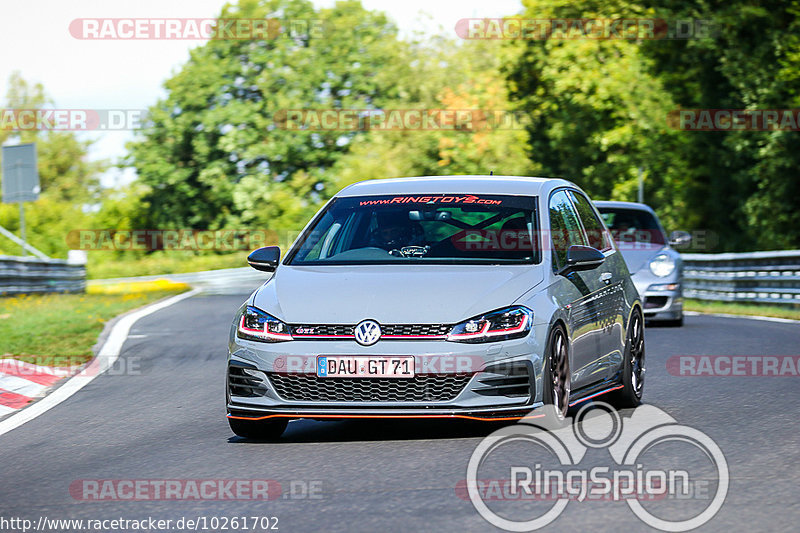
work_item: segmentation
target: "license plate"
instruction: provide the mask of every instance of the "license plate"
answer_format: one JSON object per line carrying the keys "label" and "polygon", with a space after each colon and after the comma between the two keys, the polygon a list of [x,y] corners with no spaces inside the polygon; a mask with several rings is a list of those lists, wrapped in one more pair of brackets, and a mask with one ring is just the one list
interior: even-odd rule
{"label": "license plate", "polygon": [[327,378],[361,377],[366,378],[411,378],[415,376],[414,356],[317,356],[317,376]]}

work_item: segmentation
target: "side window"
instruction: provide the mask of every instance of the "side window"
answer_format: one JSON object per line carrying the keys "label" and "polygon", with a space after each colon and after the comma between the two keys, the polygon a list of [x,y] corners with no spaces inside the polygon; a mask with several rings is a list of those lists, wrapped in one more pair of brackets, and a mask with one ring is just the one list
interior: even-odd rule
{"label": "side window", "polygon": [[599,250],[603,251],[611,249],[611,241],[603,224],[597,216],[593,208],[588,199],[581,194],[570,190],[569,195],[572,199],[580,217],[588,239],[589,245]]}
{"label": "side window", "polygon": [[587,245],[587,241],[572,203],[564,191],[559,191],[551,196],[549,203],[549,211],[551,234],[551,243],[557,268],[563,266],[566,262],[566,254],[569,247],[573,245]]}

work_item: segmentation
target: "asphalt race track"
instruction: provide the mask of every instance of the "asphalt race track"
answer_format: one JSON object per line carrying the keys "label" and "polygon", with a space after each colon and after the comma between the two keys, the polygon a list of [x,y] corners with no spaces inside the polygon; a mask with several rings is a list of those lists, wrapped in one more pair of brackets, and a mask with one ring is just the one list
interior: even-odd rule
{"label": "asphalt race track", "polygon": [[[223,386],[226,342],[231,316],[247,295],[200,294],[139,320],[126,343],[120,362],[138,370],[101,376],[57,407],[0,438],[0,516],[29,518],[37,523],[40,517],[98,519],[172,519],[206,517],[278,517],[278,531],[483,531],[494,530],[455,489],[464,478],[471,453],[483,437],[498,427],[465,422],[294,421],[278,443],[256,443],[233,436],[225,419]],[[731,482],[723,508],[701,531],[743,531],[755,526],[768,531],[795,531],[800,517],[797,489],[800,483],[799,377],[693,377],[670,375],[666,360],[674,355],[718,355],[783,356],[800,354],[800,325],[752,320],[690,316],[683,328],[646,328],[647,361],[646,402],[667,412],[679,422],[704,432],[716,442],[727,457]],[[270,479],[281,484],[280,496],[270,501],[238,501],[232,500],[84,501],[75,489],[85,480],[214,480]],[[571,501],[559,518],[543,530],[649,531],[622,501]],[[592,450],[581,464],[607,465],[610,461],[604,450]]]}

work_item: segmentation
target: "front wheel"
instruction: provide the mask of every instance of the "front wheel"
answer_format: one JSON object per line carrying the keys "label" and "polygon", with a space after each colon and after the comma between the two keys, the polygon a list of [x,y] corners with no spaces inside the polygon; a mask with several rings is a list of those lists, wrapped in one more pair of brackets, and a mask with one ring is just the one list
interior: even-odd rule
{"label": "front wheel", "polygon": [[629,324],[626,345],[624,351],[624,362],[622,372],[622,382],[623,388],[617,391],[616,403],[619,408],[632,408],[637,406],[641,403],[645,373],[645,358],[644,325],[643,320],[639,311],[635,311]]}
{"label": "front wheel", "polygon": [[569,401],[571,386],[571,380],[568,353],[568,346],[566,334],[561,326],[555,326],[550,336],[550,341],[548,345],[548,356],[545,362],[545,369],[543,375],[543,403],[554,407],[557,417],[561,420],[565,419],[569,405]]}
{"label": "front wheel", "polygon": [[276,420],[256,421],[228,418],[228,420],[231,430],[238,436],[254,440],[268,441],[277,439],[284,431],[288,424],[288,419],[282,418]]}

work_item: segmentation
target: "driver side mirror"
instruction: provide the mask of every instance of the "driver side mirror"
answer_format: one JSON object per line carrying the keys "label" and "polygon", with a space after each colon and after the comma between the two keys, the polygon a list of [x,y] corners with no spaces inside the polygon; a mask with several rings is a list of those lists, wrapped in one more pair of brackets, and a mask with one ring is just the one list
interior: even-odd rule
{"label": "driver side mirror", "polygon": [[565,266],[560,269],[558,275],[566,275],[572,272],[591,270],[596,268],[604,262],[605,258],[604,254],[593,247],[577,245],[573,245],[568,248]]}
{"label": "driver side mirror", "polygon": [[247,261],[251,267],[257,270],[267,272],[274,272],[278,265],[280,258],[280,248],[277,246],[270,246],[260,248],[250,253],[247,258]]}
{"label": "driver side mirror", "polygon": [[674,247],[678,248],[686,246],[691,242],[692,238],[688,232],[675,230],[671,233],[669,239],[669,244]]}

